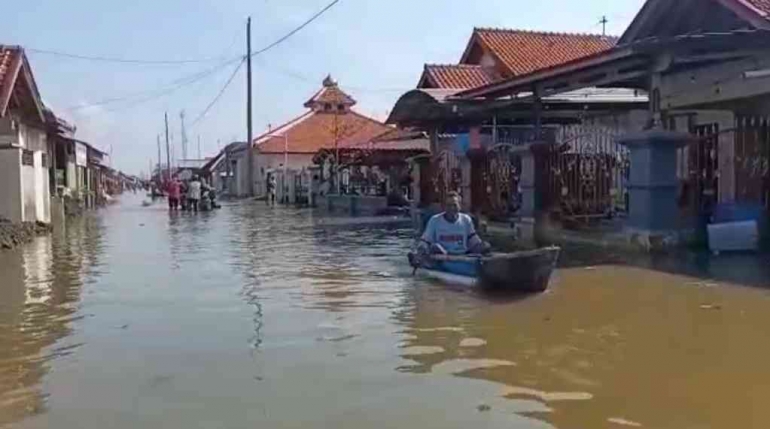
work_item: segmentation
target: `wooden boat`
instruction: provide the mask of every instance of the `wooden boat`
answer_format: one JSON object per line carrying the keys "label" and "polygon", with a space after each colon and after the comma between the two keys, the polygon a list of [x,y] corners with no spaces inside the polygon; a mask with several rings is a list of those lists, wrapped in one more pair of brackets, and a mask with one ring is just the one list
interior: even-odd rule
{"label": "wooden boat", "polygon": [[510,253],[498,253],[487,255],[432,255],[420,256],[410,253],[409,259],[417,274],[452,284],[470,287],[477,287],[488,290],[524,293],[533,293],[542,292],[547,289],[551,274],[555,267],[560,251],[560,247],[548,247],[535,250]]}

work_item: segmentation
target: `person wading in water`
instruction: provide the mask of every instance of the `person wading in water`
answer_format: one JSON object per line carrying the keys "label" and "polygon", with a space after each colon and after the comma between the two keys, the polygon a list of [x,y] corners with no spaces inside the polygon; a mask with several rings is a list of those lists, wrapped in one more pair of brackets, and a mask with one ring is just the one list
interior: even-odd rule
{"label": "person wading in water", "polygon": [[200,181],[197,176],[194,176],[188,185],[187,196],[188,205],[188,209],[194,212],[198,211],[202,190],[202,185]]}

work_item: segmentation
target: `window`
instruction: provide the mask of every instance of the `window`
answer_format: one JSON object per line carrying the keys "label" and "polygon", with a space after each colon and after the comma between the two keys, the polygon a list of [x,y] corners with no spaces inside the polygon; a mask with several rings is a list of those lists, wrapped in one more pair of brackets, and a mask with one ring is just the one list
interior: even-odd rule
{"label": "window", "polygon": [[34,166],[34,152],[33,152],[29,150],[23,150],[22,155],[22,165],[27,166]]}
{"label": "window", "polygon": [[344,111],[345,109],[345,105],[343,104],[338,104],[338,110],[340,111]]}
{"label": "window", "polygon": [[330,103],[325,103],[324,106],[324,110],[327,111],[331,111],[332,109],[332,107]]}

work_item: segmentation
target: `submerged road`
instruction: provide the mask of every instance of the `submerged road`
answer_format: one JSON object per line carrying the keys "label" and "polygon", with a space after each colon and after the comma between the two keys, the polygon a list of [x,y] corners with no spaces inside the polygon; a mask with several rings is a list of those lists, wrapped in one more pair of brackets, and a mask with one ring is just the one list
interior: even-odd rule
{"label": "submerged road", "polygon": [[141,208],[141,199],[127,195],[119,204],[72,222],[66,231],[0,256],[0,427],[73,429],[104,428],[463,428],[761,428],[770,423],[770,370],[770,292],[759,288],[618,265],[579,266],[557,270],[549,293],[518,300],[495,299],[414,279],[403,261],[412,236],[411,230],[342,225],[317,219],[311,212],[248,202],[231,203],[215,213],[169,214],[161,204]]}

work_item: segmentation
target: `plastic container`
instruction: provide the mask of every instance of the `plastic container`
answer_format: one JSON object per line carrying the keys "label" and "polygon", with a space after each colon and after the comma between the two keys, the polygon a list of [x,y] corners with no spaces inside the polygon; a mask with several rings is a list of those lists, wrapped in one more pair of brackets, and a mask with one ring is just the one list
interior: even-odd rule
{"label": "plastic container", "polygon": [[708,234],[709,248],[712,252],[735,251],[754,251],[758,250],[759,244],[759,230],[757,221],[753,220],[747,221],[731,222],[707,225]]}

